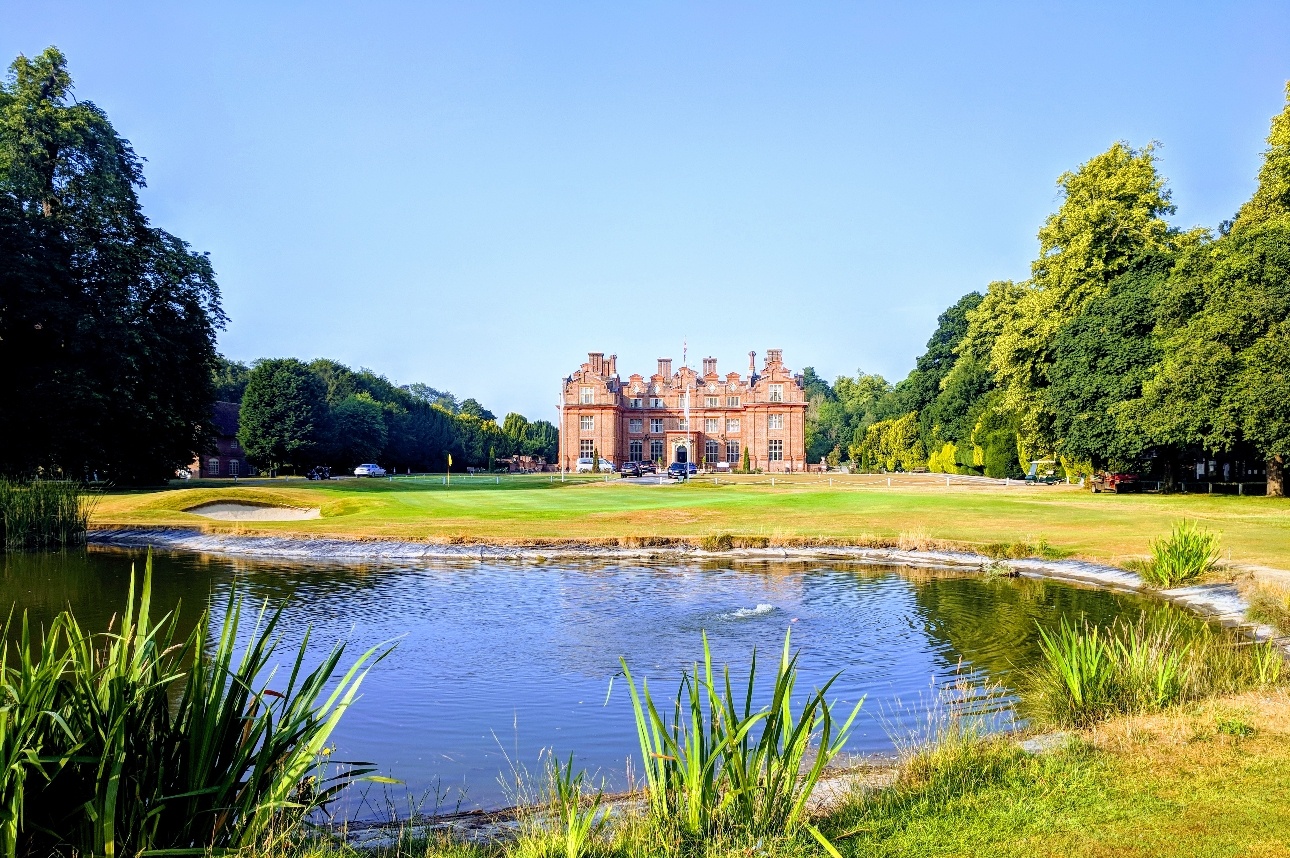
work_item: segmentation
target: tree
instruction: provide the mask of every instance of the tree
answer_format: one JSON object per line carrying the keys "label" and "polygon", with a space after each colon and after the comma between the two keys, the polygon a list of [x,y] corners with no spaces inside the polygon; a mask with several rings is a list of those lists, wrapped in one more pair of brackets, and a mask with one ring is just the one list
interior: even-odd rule
{"label": "tree", "polygon": [[344,462],[350,465],[376,461],[387,446],[388,432],[383,409],[369,394],[362,392],[345,399],[331,410],[331,425],[335,447]]}
{"label": "tree", "polygon": [[65,57],[52,46],[34,59],[18,56],[0,90],[0,367],[0,401],[22,405],[0,410],[0,473],[29,474],[39,470],[76,477],[93,473],[122,482],[163,481],[208,441],[217,360],[215,333],[225,322],[210,260],[168,233],[149,224],[136,194],[144,182],[140,159],[94,103],[74,99]]}
{"label": "tree", "polygon": [[1155,144],[1137,150],[1121,142],[1058,179],[1063,201],[1059,210],[1048,218],[1039,233],[1040,253],[1032,265],[1032,278],[1007,312],[991,350],[990,365],[1003,392],[1001,405],[1015,417],[1026,450],[1052,449],[1052,414],[1046,409],[1043,391],[1050,382],[1053,337],[1064,325],[1080,314],[1089,301],[1106,293],[1110,283],[1144,254],[1170,249],[1175,234],[1163,217],[1174,212],[1164,178],[1156,170]]}
{"label": "tree", "polygon": [[1290,215],[1290,82],[1286,83],[1286,104],[1281,113],[1273,118],[1255,193],[1240,209],[1233,224],[1233,230],[1265,223]]}
{"label": "tree", "polygon": [[1267,492],[1268,496],[1285,497],[1285,463],[1290,460],[1290,321],[1283,320],[1252,344],[1242,355],[1242,369],[1238,379],[1235,404],[1241,416],[1241,428],[1246,438],[1260,449],[1266,458]]}
{"label": "tree", "polygon": [[1275,383],[1286,366],[1278,363],[1283,320],[1290,318],[1290,215],[1261,224],[1247,224],[1214,241],[1203,242],[1182,255],[1162,295],[1159,330],[1163,355],[1153,376],[1144,383],[1142,397],[1125,406],[1126,415],[1160,441],[1181,444],[1197,444],[1208,450],[1229,450],[1244,438],[1258,445],[1267,462],[1268,494],[1283,497],[1284,450],[1290,438],[1277,437],[1277,408],[1283,408],[1287,393]]}
{"label": "tree", "polygon": [[486,409],[478,402],[472,398],[468,398],[461,403],[460,410],[462,414],[482,420],[491,421],[495,421],[495,415]]}
{"label": "tree", "polygon": [[255,362],[240,406],[238,439],[252,464],[275,471],[288,466],[299,468],[307,463],[323,439],[327,424],[326,386],[302,361],[294,359],[266,359]]}
{"label": "tree", "polygon": [[1133,421],[1125,419],[1122,404],[1138,398],[1161,354],[1155,335],[1155,303],[1172,267],[1172,259],[1159,255],[1145,258],[1110,284],[1107,293],[1092,299],[1082,313],[1067,323],[1054,337],[1050,383],[1045,390],[1045,405],[1052,414],[1057,451],[1074,460],[1090,463],[1093,469],[1133,470],[1156,440]]}
{"label": "tree", "polygon": [[430,405],[438,405],[450,412],[455,413],[459,410],[460,406],[456,396],[448,392],[439,390],[419,382],[402,386],[401,389],[415,399]]}
{"label": "tree", "polygon": [[213,380],[215,387],[215,401],[239,403],[246,386],[250,371],[249,367],[242,363],[230,360],[222,355],[218,355],[216,368],[213,374]]}
{"label": "tree", "polygon": [[925,352],[918,358],[914,369],[902,383],[908,391],[908,402],[911,410],[921,411],[934,401],[940,391],[942,382],[949,373],[957,360],[956,349],[966,336],[970,325],[968,314],[976,309],[985,298],[981,293],[973,291],[965,295],[938,316],[936,329],[927,342]]}

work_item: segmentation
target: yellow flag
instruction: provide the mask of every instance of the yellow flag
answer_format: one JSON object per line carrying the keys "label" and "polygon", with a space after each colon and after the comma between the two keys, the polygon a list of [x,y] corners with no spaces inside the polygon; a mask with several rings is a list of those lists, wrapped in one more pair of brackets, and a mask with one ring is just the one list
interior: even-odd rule
{"label": "yellow flag", "polygon": [[452,457],[450,453],[447,456],[447,463],[450,468],[452,464]]}

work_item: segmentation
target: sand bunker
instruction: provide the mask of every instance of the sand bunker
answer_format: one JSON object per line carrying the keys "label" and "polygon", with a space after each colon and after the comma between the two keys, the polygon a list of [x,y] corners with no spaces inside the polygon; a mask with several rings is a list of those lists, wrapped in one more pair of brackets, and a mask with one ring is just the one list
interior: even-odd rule
{"label": "sand bunker", "polygon": [[295,521],[320,518],[320,508],[303,508],[257,505],[232,502],[216,502],[199,505],[184,511],[217,520],[238,521]]}

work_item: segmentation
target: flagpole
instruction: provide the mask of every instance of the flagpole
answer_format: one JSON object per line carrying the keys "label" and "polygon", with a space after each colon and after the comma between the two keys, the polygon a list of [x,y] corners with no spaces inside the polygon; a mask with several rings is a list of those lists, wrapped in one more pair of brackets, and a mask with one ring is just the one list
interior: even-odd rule
{"label": "flagpole", "polygon": [[565,482],[566,457],[565,452],[565,428],[565,388],[563,384],[561,394],[559,405],[560,423],[558,435],[558,444],[560,459],[560,463],[561,483]]}

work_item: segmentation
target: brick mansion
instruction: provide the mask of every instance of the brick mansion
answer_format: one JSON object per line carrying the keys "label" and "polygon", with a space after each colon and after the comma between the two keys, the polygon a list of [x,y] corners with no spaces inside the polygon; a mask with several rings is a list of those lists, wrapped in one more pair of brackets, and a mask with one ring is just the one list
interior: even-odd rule
{"label": "brick mansion", "polygon": [[618,467],[629,461],[691,462],[709,469],[723,462],[737,469],[747,449],[751,467],[770,472],[802,471],[806,469],[804,436],[806,403],[802,379],[783,366],[781,349],[770,349],[760,372],[756,367],[756,352],[750,352],[747,377],[735,372],[719,375],[715,358],[703,358],[701,372],[684,365],[674,373],[671,358],[659,358],[656,373],[648,377],[637,374],[621,380],[616,367],[616,356],[590,352],[587,362],[563,381],[560,458],[564,469],[574,470],[578,458],[590,458],[594,452]]}

